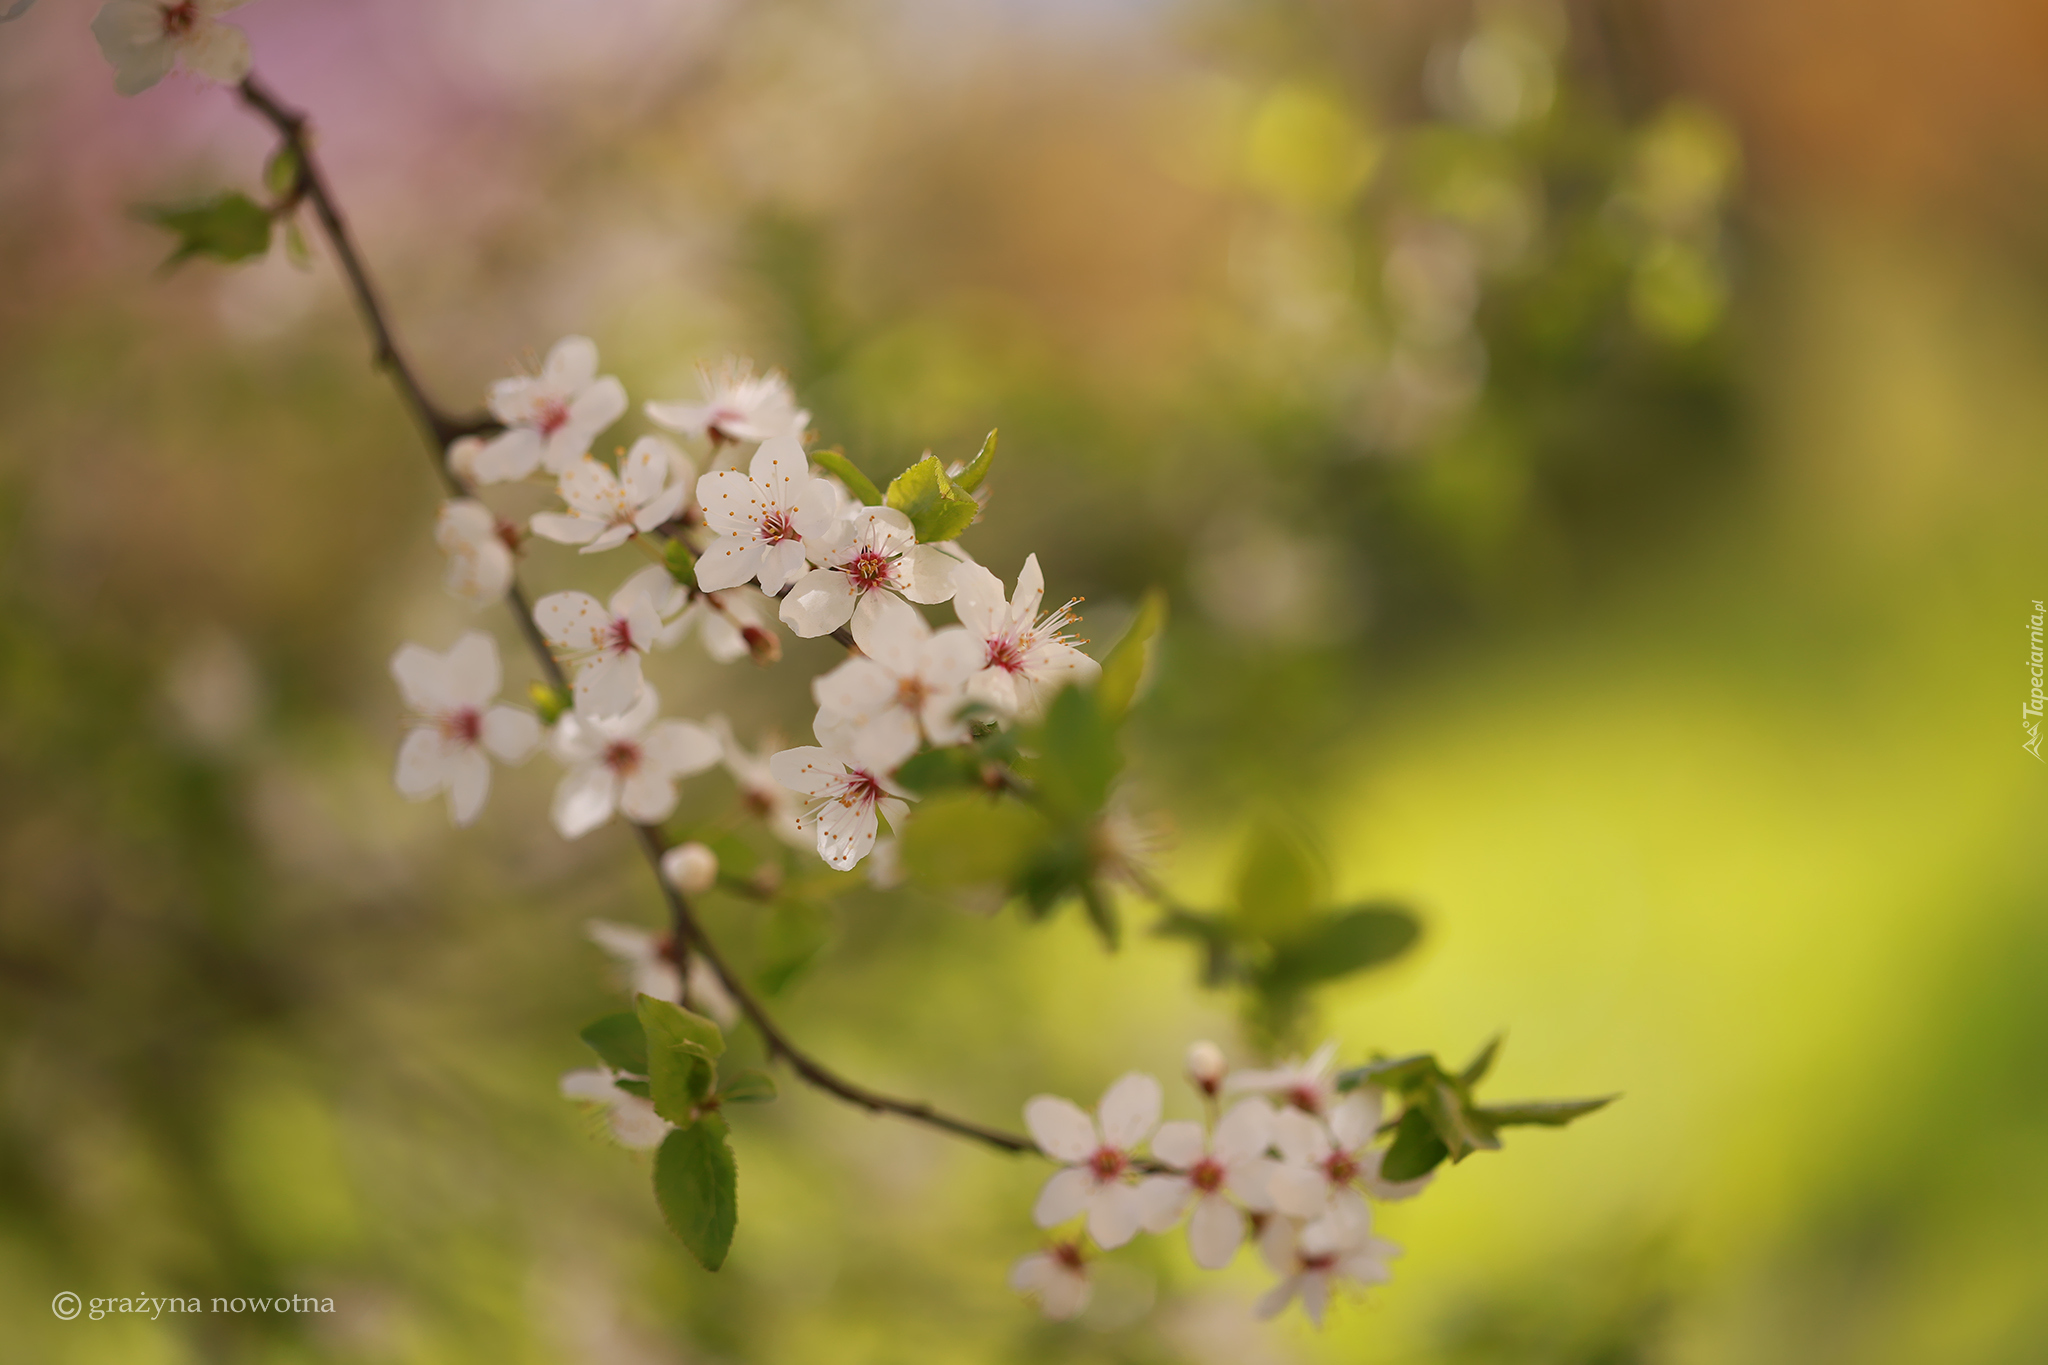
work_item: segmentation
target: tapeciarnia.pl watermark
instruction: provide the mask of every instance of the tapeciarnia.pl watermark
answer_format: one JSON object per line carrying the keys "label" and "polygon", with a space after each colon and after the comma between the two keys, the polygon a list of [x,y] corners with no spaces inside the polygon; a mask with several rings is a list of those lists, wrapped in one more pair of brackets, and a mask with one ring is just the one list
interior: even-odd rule
{"label": "tapeciarnia.pl watermark", "polygon": [[2031,678],[2030,697],[2023,707],[2023,724],[2027,737],[2022,747],[2041,762],[2041,723],[2048,696],[2044,696],[2044,651],[2043,647],[2044,617],[2048,617],[2048,611],[2042,600],[2033,600],[2029,627],[2030,647],[2028,659]]}
{"label": "tapeciarnia.pl watermark", "polygon": [[102,1320],[110,1314],[141,1315],[153,1321],[166,1314],[335,1313],[334,1299],[299,1295],[212,1297],[210,1308],[201,1297],[156,1296],[96,1297],[86,1301],[72,1291],[62,1291],[52,1299],[52,1313],[58,1318],[69,1322],[83,1314],[91,1320]]}

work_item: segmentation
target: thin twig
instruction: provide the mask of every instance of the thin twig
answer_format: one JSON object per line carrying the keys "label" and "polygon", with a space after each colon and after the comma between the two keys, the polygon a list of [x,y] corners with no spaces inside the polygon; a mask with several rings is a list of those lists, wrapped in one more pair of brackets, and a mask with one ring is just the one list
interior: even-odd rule
{"label": "thin twig", "polygon": [[[489,417],[453,417],[433,403],[399,348],[381,303],[311,147],[306,115],[281,103],[251,75],[239,87],[242,100],[269,122],[297,158],[297,182],[290,197],[310,202],[341,267],[374,344],[373,363],[391,375],[428,444],[433,464],[450,491],[461,497],[471,492],[444,459],[448,444],[461,436],[484,434],[498,427]],[[925,1103],[882,1095],[843,1078],[797,1046],[731,970],[698,921],[686,897],[660,874],[660,862],[667,848],[657,828],[635,824],[638,842],[668,903],[677,939],[704,957],[763,1040],[770,1057],[783,1059],[805,1082],[869,1112],[893,1114],[1010,1153],[1036,1153],[1039,1149],[1029,1138],[948,1115]],[[515,581],[506,598],[538,664],[557,688],[567,687],[564,671],[538,630],[522,588]],[[850,646],[852,637],[842,630],[832,636]]]}

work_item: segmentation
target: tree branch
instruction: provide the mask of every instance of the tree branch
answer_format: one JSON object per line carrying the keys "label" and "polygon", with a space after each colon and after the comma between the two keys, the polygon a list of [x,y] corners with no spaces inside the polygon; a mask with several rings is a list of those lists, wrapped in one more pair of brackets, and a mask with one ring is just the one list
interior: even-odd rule
{"label": "tree branch", "polygon": [[[485,434],[498,428],[489,417],[456,418],[434,404],[399,348],[382,305],[310,145],[306,115],[283,104],[251,75],[239,86],[241,100],[268,121],[297,159],[296,183],[287,199],[308,201],[337,257],[373,343],[373,363],[392,377],[429,446],[431,459],[444,484],[458,497],[471,493],[445,460],[447,446],[460,436]],[[1036,1153],[1039,1149],[1029,1138],[948,1115],[925,1103],[882,1095],[839,1076],[796,1045],[731,970],[698,921],[686,897],[660,874],[660,861],[667,848],[657,828],[635,824],[637,840],[668,903],[677,939],[703,956],[762,1039],[771,1058],[781,1058],[807,1083],[869,1112],[893,1114],[1009,1153]],[[539,632],[522,589],[515,580],[507,599],[536,661],[555,687],[566,687],[566,674]],[[833,632],[835,638],[852,647],[850,633]]]}

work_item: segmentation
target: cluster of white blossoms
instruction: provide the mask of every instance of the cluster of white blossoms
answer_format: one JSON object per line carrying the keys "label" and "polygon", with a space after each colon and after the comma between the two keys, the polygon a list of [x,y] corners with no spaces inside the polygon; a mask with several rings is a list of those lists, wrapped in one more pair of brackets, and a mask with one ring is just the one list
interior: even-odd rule
{"label": "cluster of white blossoms", "polygon": [[1205,1270],[1229,1266],[1248,1237],[1278,1279],[1256,1306],[1260,1317],[1274,1317],[1296,1298],[1319,1327],[1335,1289],[1384,1283],[1399,1246],[1373,1235],[1370,1200],[1411,1198],[1429,1183],[1429,1177],[1395,1184],[1380,1177],[1382,1093],[1370,1086],[1342,1095],[1334,1087],[1334,1043],[1282,1069],[1230,1072],[1221,1050],[1203,1041],[1189,1048],[1186,1076],[1202,1098],[1209,1122],[1161,1121],[1162,1089],[1153,1076],[1133,1072],[1111,1084],[1093,1116],[1068,1099],[1039,1095],[1025,1105],[1026,1126],[1044,1154],[1064,1164],[1044,1184],[1032,1214],[1041,1229],[1064,1229],[1047,1247],[1015,1263],[1011,1287],[1036,1299],[1048,1317],[1064,1320],[1080,1312],[1089,1300],[1092,1251],[1119,1248],[1141,1232],[1167,1234],[1185,1221],[1191,1258]]}
{"label": "cluster of white blossoms", "polygon": [[[613,467],[591,448],[629,408],[623,384],[601,370],[595,343],[572,335],[553,346],[536,375],[501,379],[489,389],[489,409],[503,429],[487,439],[461,438],[447,452],[451,473],[470,494],[445,501],[436,526],[451,593],[479,605],[501,600],[514,584],[516,559],[528,534],[594,555],[636,544],[652,558],[604,601],[584,591],[552,592],[533,604],[533,622],[572,681],[569,707],[553,724],[546,748],[566,769],[552,807],[561,834],[575,839],[620,815],[638,824],[659,824],[676,809],[678,782],[723,762],[749,806],[783,839],[813,848],[833,869],[851,870],[876,847],[881,820],[900,828],[910,800],[893,775],[918,749],[969,743],[976,726],[1031,718],[1060,685],[1092,681],[1099,668],[1068,637],[1074,603],[1042,613],[1043,577],[1035,554],[1025,561],[1013,593],[955,543],[923,544],[903,510],[864,504],[837,479],[816,472],[805,447],[807,417],[781,376],[734,363],[702,372],[702,403],[647,403],[648,419],[719,454],[746,455],[743,467],[704,471],[674,442],[652,433],[638,438]],[[850,636],[851,656],[813,681],[815,744],[760,757],[739,748],[725,723],[663,719],[644,661],[693,633],[715,661],[779,658],[780,645],[756,604],[778,603],[779,620],[798,637]],[[563,506],[531,515],[523,529],[473,494],[490,485],[537,480],[552,484]],[[447,780],[459,822],[475,818],[489,771],[477,755],[458,797]],[[399,783],[412,796],[438,791],[416,762]],[[958,622],[934,628],[918,608],[951,602]]]}

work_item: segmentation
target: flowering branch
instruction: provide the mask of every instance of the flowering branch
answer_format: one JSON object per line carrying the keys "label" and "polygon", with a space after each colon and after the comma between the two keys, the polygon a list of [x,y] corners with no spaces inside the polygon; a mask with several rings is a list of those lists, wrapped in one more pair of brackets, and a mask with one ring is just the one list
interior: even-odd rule
{"label": "flowering branch", "polygon": [[[374,345],[374,364],[392,377],[429,446],[433,464],[452,493],[465,498],[470,491],[441,455],[456,438],[494,432],[500,424],[488,416],[456,418],[435,404],[402,353],[378,295],[310,145],[307,115],[282,103],[251,74],[238,87],[242,100],[273,126],[295,165],[295,180],[286,192],[286,202],[309,202],[338,259]],[[685,894],[661,873],[662,858],[669,850],[656,827],[636,823],[638,841],[669,905],[676,942],[701,956],[762,1039],[771,1058],[782,1058],[805,1082],[852,1105],[876,1113],[888,1113],[1009,1153],[1040,1153],[1031,1138],[954,1117],[924,1102],[896,1098],[865,1088],[837,1074],[796,1045],[727,964],[696,917]],[[507,600],[535,659],[555,688],[567,691],[568,678],[535,623],[534,614],[516,580],[508,588]],[[851,634],[842,627],[829,635],[850,649],[856,649]]]}

